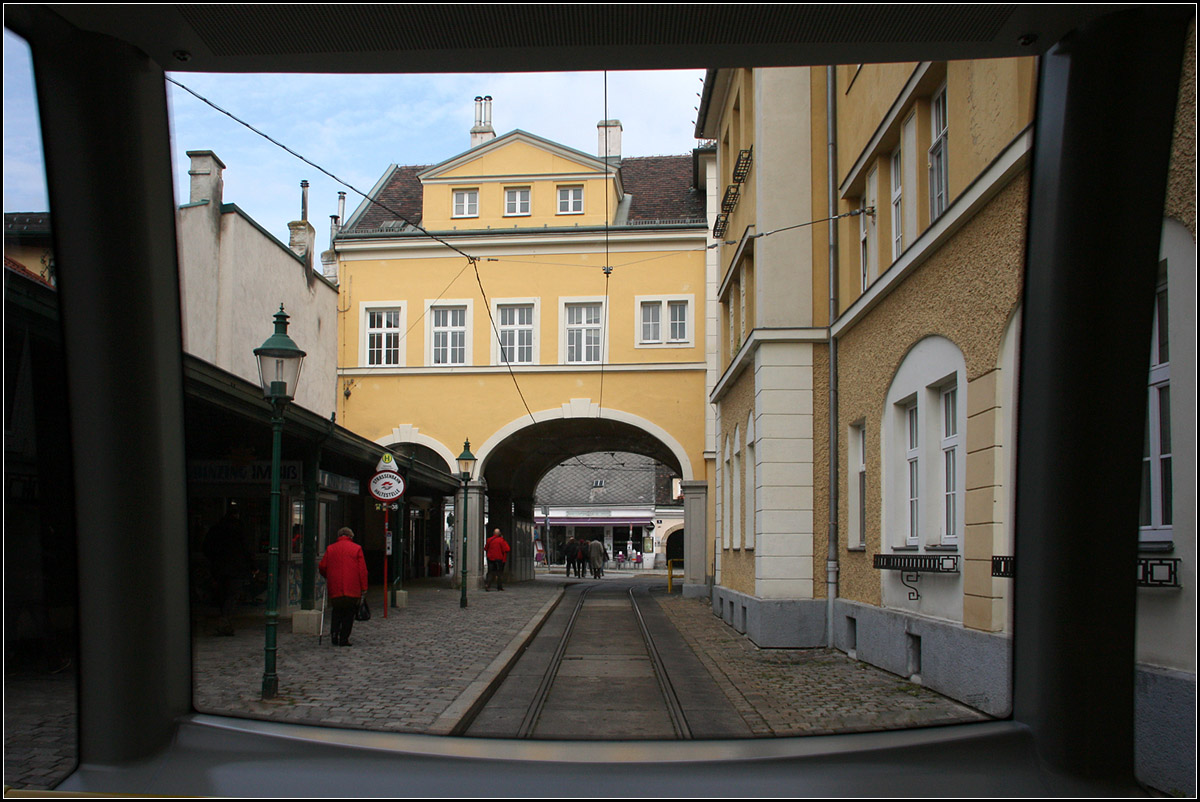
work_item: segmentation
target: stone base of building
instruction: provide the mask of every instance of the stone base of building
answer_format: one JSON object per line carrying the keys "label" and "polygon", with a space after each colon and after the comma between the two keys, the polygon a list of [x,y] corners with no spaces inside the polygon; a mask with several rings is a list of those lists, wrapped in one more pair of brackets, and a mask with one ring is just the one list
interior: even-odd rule
{"label": "stone base of building", "polygon": [[[994,716],[1007,716],[1011,711],[1011,640],[1007,635],[970,630],[954,623],[839,599],[834,601],[833,646],[857,659],[903,677]],[[810,648],[827,646],[825,635],[826,600],[785,600],[763,599],[717,586],[712,589],[712,606],[714,613],[761,648]]]}
{"label": "stone base of building", "polygon": [[838,599],[834,605],[834,646],[856,658],[913,681],[993,716],[1007,716],[1011,713],[1012,687],[1011,639],[1008,635],[971,630],[955,623]]}
{"label": "stone base of building", "polygon": [[739,632],[745,634],[758,646],[764,648],[801,648],[825,646],[825,602],[821,600],[789,599],[763,599],[715,585],[712,591],[712,605],[714,613]]}
{"label": "stone base of building", "polygon": [[1191,797],[1196,796],[1196,717],[1195,674],[1141,664],[1137,664],[1135,672],[1135,774],[1139,782],[1172,796]]}
{"label": "stone base of building", "polygon": [[708,584],[694,583],[682,584],[682,596],[685,598],[709,598],[712,591]]}

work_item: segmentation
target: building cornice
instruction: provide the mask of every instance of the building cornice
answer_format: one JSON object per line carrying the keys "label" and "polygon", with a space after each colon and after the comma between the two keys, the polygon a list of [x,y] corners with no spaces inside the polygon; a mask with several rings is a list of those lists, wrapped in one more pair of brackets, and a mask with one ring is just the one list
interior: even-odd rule
{"label": "building cornice", "polygon": [[[577,252],[590,247],[604,251],[605,247],[632,250],[677,249],[680,243],[687,249],[703,250],[702,244],[706,243],[707,227],[695,224],[676,224],[669,228],[663,226],[618,228],[592,227],[549,229],[495,229],[465,232],[430,232],[460,248],[469,250],[480,256],[506,254],[534,256],[533,248],[549,248],[544,253]],[[400,235],[390,234],[347,237],[339,236],[334,244],[339,257],[344,259],[431,258],[453,256],[453,251],[422,233]]]}
{"label": "building cornice", "polygon": [[830,331],[826,328],[796,328],[754,328],[716,383],[709,397],[709,403],[717,405],[745,368],[753,364],[755,353],[760,346],[766,343],[793,343],[822,344],[828,342]]}
{"label": "building cornice", "polygon": [[[510,367],[506,365],[469,365],[452,367],[418,366],[394,367],[347,367],[339,369],[339,376],[370,376],[374,377],[393,376],[435,375],[443,376],[454,375],[509,374]],[[704,362],[680,362],[676,363],[624,363],[603,365],[603,373],[676,372],[703,372],[707,366]],[[511,369],[514,374],[565,373],[591,373],[600,374],[602,365],[596,364],[572,365],[556,364],[512,365]]]}

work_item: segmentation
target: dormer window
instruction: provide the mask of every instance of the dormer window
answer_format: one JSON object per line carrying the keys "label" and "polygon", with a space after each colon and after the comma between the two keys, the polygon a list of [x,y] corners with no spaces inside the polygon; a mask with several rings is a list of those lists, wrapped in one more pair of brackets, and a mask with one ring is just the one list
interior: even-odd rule
{"label": "dormer window", "polygon": [[528,216],[530,213],[530,188],[526,187],[522,188],[514,188],[506,189],[505,194],[505,216]]}
{"label": "dormer window", "polygon": [[582,214],[584,210],[583,205],[583,186],[572,186],[558,188],[558,214]]}
{"label": "dormer window", "polygon": [[478,190],[474,189],[465,189],[453,191],[453,217],[457,218],[466,217],[478,217]]}

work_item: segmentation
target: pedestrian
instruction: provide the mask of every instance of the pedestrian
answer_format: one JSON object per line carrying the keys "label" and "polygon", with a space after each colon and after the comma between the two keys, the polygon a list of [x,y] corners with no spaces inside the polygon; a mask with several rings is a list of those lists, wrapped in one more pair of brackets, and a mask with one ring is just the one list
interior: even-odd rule
{"label": "pedestrian", "polygon": [[363,549],[353,540],[354,534],[350,528],[344,527],[337,531],[338,540],[329,546],[319,564],[319,572],[326,580],[331,609],[331,643],[336,646],[352,646],[349,639],[359,605],[365,598],[368,585],[368,576]]}
{"label": "pedestrian", "polygon": [[604,563],[608,560],[608,553],[602,541],[598,539],[591,541],[588,546],[590,566],[592,577],[597,579],[603,576]]}
{"label": "pedestrian", "polygon": [[578,549],[575,538],[571,537],[564,543],[565,567],[565,572],[567,577],[572,577],[576,566]]}
{"label": "pedestrian", "polygon": [[207,532],[203,546],[213,581],[214,601],[219,609],[216,635],[234,636],[233,620],[236,605],[253,570],[253,559],[246,544],[239,511],[236,507],[231,505],[225,516]]}
{"label": "pedestrian", "polygon": [[485,551],[488,562],[488,572],[484,587],[485,591],[489,591],[492,577],[495,577],[498,590],[503,592],[502,577],[510,547],[501,534],[501,530],[497,527],[485,543]]}
{"label": "pedestrian", "polygon": [[582,579],[585,568],[588,562],[588,547],[586,538],[581,537],[576,540],[575,576]]}

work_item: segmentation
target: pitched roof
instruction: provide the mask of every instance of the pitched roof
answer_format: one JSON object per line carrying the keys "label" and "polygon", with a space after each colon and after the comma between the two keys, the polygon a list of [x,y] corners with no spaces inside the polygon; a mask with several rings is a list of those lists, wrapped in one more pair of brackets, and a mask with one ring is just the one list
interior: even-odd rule
{"label": "pitched roof", "polygon": [[705,217],[705,193],[693,187],[693,160],[691,155],[622,158],[620,165],[625,191],[633,197],[628,217],[630,221],[640,220],[681,221],[699,220],[703,224]]}
{"label": "pitched roof", "polygon": [[422,185],[417,176],[422,172],[429,169],[430,165],[396,166],[385,180],[377,196],[378,203],[370,203],[352,227],[345,232],[374,231],[384,227],[388,223],[398,221],[397,213],[412,223],[420,226],[423,209],[423,195]]}
{"label": "pitched roof", "polygon": [[[705,226],[705,193],[693,187],[693,156],[689,155],[630,157],[622,159],[619,166],[625,192],[632,197],[627,220],[632,224],[667,223],[694,223]],[[397,166],[383,179],[377,197],[379,204],[370,204],[342,234],[376,232],[392,228],[398,233],[406,228],[397,214],[417,225],[421,225],[423,208],[422,185],[417,175],[430,169],[430,165]]]}

